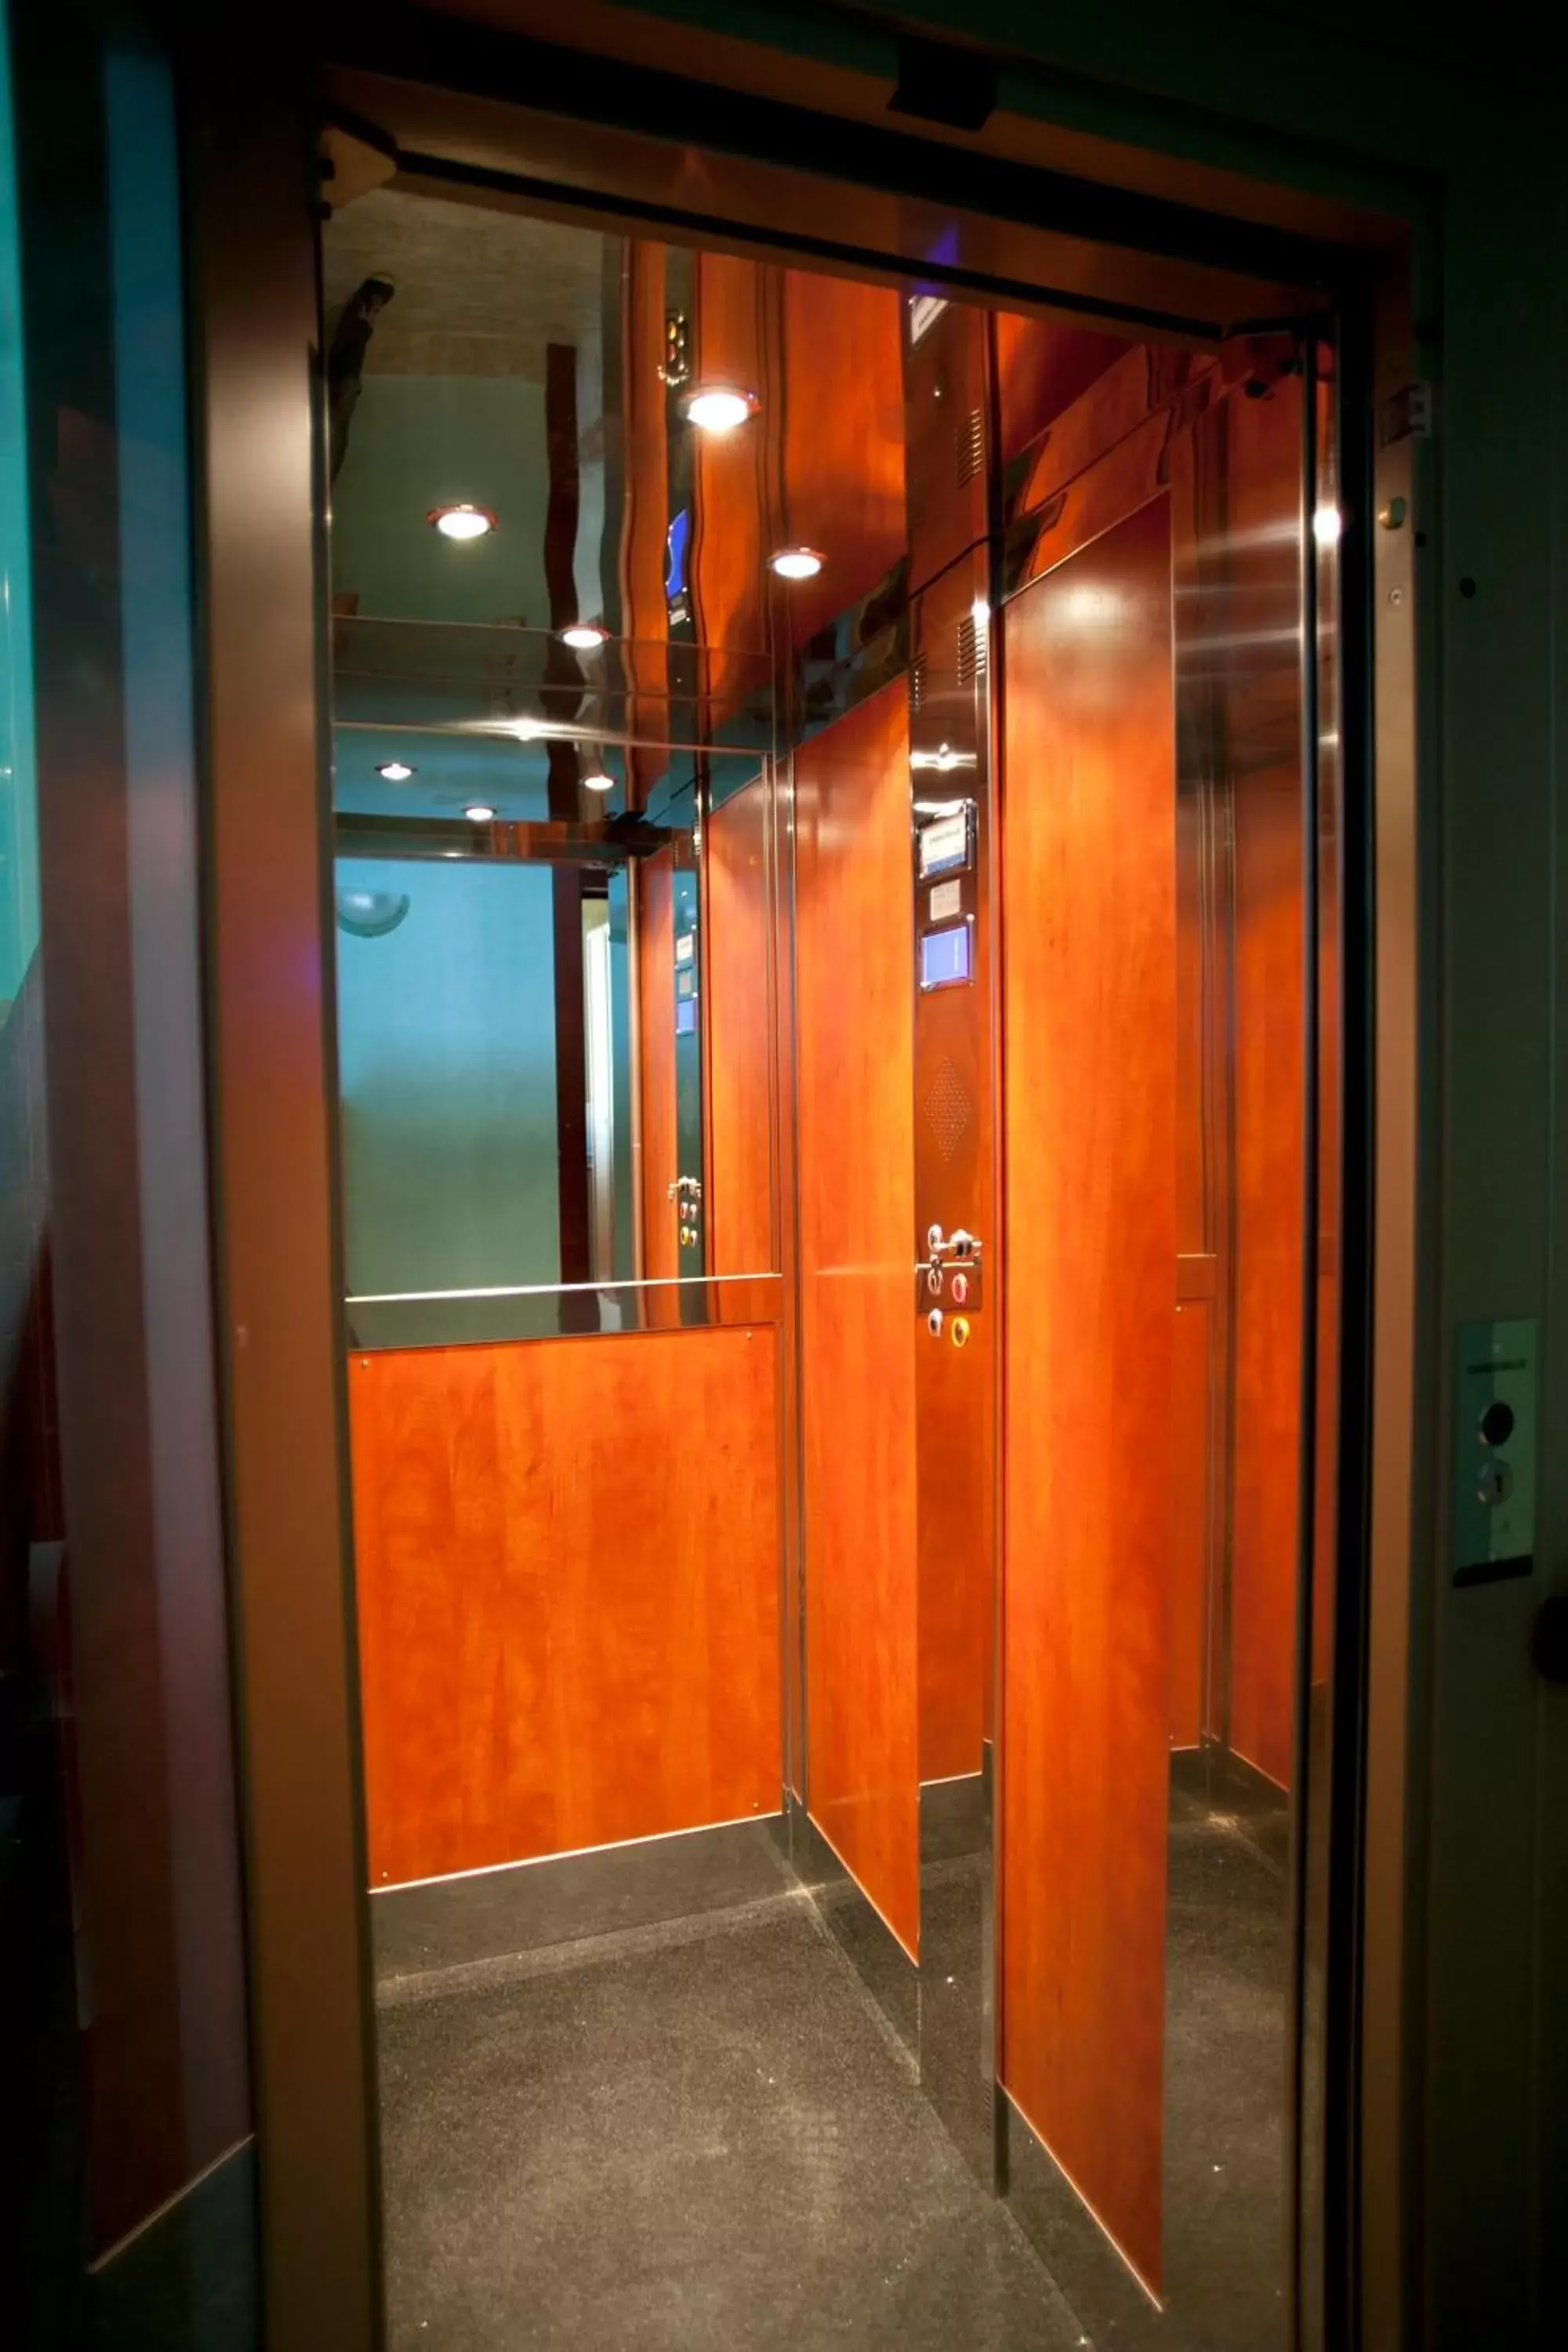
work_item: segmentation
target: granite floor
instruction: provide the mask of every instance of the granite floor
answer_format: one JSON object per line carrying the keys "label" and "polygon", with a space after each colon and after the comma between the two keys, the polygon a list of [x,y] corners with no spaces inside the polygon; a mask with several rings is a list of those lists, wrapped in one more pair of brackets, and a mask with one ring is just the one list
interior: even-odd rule
{"label": "granite floor", "polygon": [[898,2347],[898,2352],[1058,2352],[1089,2339],[1005,2206],[984,2191],[920,2090],[913,2063],[809,1900],[781,1880],[729,1907],[604,1932],[464,1965],[384,1977],[379,2021],[389,2299],[394,2352],[495,2352],[572,2346],[575,2352],[768,2352],[783,2347]]}

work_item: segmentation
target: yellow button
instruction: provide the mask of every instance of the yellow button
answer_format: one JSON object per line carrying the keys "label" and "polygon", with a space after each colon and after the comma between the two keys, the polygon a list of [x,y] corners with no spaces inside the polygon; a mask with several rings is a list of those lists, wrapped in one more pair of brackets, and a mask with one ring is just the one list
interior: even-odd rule
{"label": "yellow button", "polygon": [[964,1316],[955,1316],[952,1322],[952,1334],[953,1346],[961,1349],[967,1344],[970,1335],[970,1323]]}

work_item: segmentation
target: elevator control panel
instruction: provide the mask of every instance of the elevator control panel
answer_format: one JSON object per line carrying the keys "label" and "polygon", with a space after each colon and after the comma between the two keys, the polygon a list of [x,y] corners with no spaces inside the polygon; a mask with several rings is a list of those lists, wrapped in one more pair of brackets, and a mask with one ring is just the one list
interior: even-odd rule
{"label": "elevator control panel", "polygon": [[[984,1245],[977,1236],[959,1227],[948,1235],[941,1225],[932,1223],[925,1235],[926,1255],[916,1267],[917,1293],[921,1305],[928,1310],[928,1324],[933,1337],[942,1336],[945,1308],[977,1310],[983,1304]],[[962,1339],[953,1329],[955,1344],[963,1346],[969,1336],[967,1319],[957,1317],[965,1325]]]}
{"label": "elevator control panel", "polygon": [[1529,1574],[1533,1565],[1537,1443],[1537,1325],[1531,1318],[1460,1325],[1456,1339],[1452,1572],[1457,1584],[1475,1583]]}
{"label": "elevator control panel", "polygon": [[682,1175],[668,1186],[668,1197],[678,1205],[679,1244],[684,1249],[699,1248],[701,1244],[700,1223],[700,1208],[702,1191],[700,1179]]}

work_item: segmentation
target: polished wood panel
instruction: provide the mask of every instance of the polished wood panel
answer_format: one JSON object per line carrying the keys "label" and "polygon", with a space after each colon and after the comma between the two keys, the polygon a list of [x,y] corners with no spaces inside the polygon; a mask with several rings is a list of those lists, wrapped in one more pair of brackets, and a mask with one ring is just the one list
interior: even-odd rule
{"label": "polished wood panel", "polygon": [[762,412],[748,424],[725,436],[695,436],[695,529],[691,564],[700,639],[710,646],[764,655],[768,647],[766,563],[777,511],[777,452],[781,429],[776,373],[769,360],[777,342],[780,270],[731,255],[705,251],[697,257],[695,381],[729,383],[763,396]]}
{"label": "polished wood panel", "polygon": [[[678,1210],[669,1192],[679,1174],[674,1013],[673,848],[657,851],[636,869],[637,902],[637,1018],[640,1129],[638,1192],[642,1223],[643,1277],[650,1281],[674,1279],[686,1271],[679,1262]],[[679,1319],[671,1301],[671,1320]]]}
{"label": "polished wood panel", "polygon": [[773,1211],[772,1022],[767,792],[761,778],[711,813],[705,832],[707,885],[704,975],[709,1055],[707,1226],[710,1271],[717,1276],[757,1272],[775,1265]]}
{"label": "polished wood panel", "polygon": [[814,580],[779,587],[797,646],[878,585],[904,554],[906,546],[901,298],[896,290],[791,269],[785,276],[784,304],[786,399],[783,539],[816,547],[826,557],[823,572]]}
{"label": "polished wood panel", "polygon": [[1167,1657],[1169,1738],[1173,1747],[1196,1748],[1204,1732],[1211,1590],[1210,1570],[1212,1344],[1213,1309],[1209,1300],[1189,1297],[1175,1308],[1173,1417],[1174,1456]]}
{"label": "polished wood panel", "polygon": [[[666,390],[658,373],[665,359],[667,251],[661,245],[637,240],[628,242],[623,291],[624,369],[621,421],[623,464],[620,555],[621,634],[631,641],[627,656],[631,681],[639,692],[658,696],[667,691],[668,621],[665,585],[666,540],[670,518]],[[658,750],[633,746],[626,756],[634,800],[640,803],[663,770],[664,759]]]}
{"label": "polished wood panel", "polygon": [[796,954],[809,1801],[812,1816],[911,1956],[919,1949],[919,1780],[913,1272],[911,918],[907,707],[900,680],[809,741],[796,756]]}
{"label": "polished wood panel", "polygon": [[1240,636],[1217,682],[1232,776],[1235,1193],[1234,1282],[1235,1439],[1229,1606],[1228,1738],[1234,1751],[1282,1787],[1289,1785],[1294,1744],[1301,1463],[1305,1066],[1302,806],[1298,628],[1302,403],[1299,380],[1285,379],[1264,399],[1230,394],[1214,423],[1223,430],[1226,595],[1205,605],[1205,634]]}
{"label": "polished wood panel", "polygon": [[1150,2285],[1160,2281],[1168,1751],[1166,1654],[1173,1489],[1174,1183],[1174,773],[1168,509],[1163,499],[1132,515],[1005,607],[1004,860],[1007,1327],[1005,1360],[1005,1462],[1003,2080],[1026,2116]]}
{"label": "polished wood panel", "polygon": [[994,318],[995,356],[1001,462],[1005,465],[1018,455],[1112,366],[1128,356],[1127,340],[1038,319],[1003,313]]}
{"label": "polished wood panel", "polygon": [[1303,1051],[1301,806],[1298,767],[1247,777],[1236,799],[1236,1470],[1230,1613],[1230,1743],[1235,1751],[1283,1788],[1291,1778],[1300,1523],[1303,1279]]}
{"label": "polished wood panel", "polygon": [[372,1884],[384,1885],[773,1811],[781,1801],[775,1332],[765,1326],[354,1356],[349,1376]]}

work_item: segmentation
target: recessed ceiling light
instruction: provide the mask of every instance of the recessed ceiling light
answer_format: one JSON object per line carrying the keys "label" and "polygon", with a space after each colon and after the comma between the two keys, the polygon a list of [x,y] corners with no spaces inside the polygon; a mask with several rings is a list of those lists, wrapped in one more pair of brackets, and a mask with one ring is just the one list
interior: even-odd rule
{"label": "recessed ceiling light", "polygon": [[713,436],[725,436],[752,417],[761,406],[756,395],[731,383],[716,383],[696,385],[683,394],[681,404],[685,416],[696,428]]}
{"label": "recessed ceiling light", "polygon": [[563,628],[558,633],[561,642],[573,650],[583,652],[595,651],[609,640],[610,632],[599,624],[580,622]]}
{"label": "recessed ceiling light", "polygon": [[495,819],[497,813],[493,806],[484,803],[475,803],[467,807],[464,812],[466,818],[477,824],[489,823]]}
{"label": "recessed ceiling light", "polygon": [[468,501],[459,501],[437,507],[428,511],[426,520],[446,537],[460,541],[475,540],[489,534],[498,527],[498,517],[490,509]]}
{"label": "recessed ceiling light", "polygon": [[400,783],[410,780],[416,772],[413,766],[400,760],[394,759],[377,765],[376,772],[388,782]]}
{"label": "recessed ceiling light", "polygon": [[824,558],[819,552],[806,546],[784,548],[776,551],[768,559],[770,567],[778,576],[788,581],[803,581],[816,576],[823,569]]}
{"label": "recessed ceiling light", "polygon": [[596,768],[583,776],[581,781],[584,790],[601,793],[609,793],[616,788],[616,779],[605,768]]}

